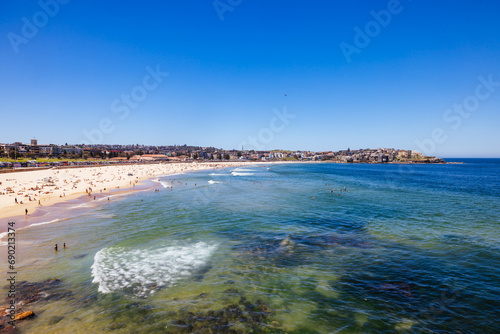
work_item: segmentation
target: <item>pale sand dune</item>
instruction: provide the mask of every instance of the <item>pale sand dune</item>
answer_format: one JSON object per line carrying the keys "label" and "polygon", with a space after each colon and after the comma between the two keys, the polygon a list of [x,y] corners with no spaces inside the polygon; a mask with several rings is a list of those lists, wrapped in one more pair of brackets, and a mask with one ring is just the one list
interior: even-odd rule
{"label": "pale sand dune", "polygon": [[[92,188],[92,194],[103,194],[115,189],[126,190],[134,190],[134,184],[160,175],[217,168],[234,167],[253,164],[262,164],[259,162],[221,162],[216,163],[187,163],[120,165],[97,167],[75,168],[6,173],[0,174],[0,219],[26,214],[24,209],[28,209],[28,214],[34,213],[39,206],[39,201],[42,206],[47,206],[86,195],[86,190]],[[18,204],[14,203],[17,198]]]}

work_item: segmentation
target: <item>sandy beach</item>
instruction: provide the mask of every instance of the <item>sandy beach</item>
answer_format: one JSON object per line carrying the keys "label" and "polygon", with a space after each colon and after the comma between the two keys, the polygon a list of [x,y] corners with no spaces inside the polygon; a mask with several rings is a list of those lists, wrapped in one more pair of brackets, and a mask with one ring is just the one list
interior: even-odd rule
{"label": "sandy beach", "polygon": [[94,197],[101,197],[113,191],[132,191],[143,181],[162,175],[210,169],[216,169],[253,164],[261,164],[261,162],[221,162],[216,163],[174,163],[123,165],[79,168],[56,168],[37,171],[29,171],[6,173],[0,174],[0,219],[23,215],[28,211],[28,216],[34,214],[38,208],[44,207],[46,209],[52,205],[85,196]]}

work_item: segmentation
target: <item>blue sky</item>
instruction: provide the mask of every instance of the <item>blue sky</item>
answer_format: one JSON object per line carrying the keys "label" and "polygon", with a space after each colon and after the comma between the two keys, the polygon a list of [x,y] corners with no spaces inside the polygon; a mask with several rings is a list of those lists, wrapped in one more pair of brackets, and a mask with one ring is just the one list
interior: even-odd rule
{"label": "blue sky", "polygon": [[[77,143],[97,141],[108,144],[184,144],[228,148],[251,147],[250,140],[267,149],[330,150],[387,147],[414,149],[442,157],[500,157],[500,83],[500,23],[500,2],[493,0],[445,1],[433,2],[420,0],[362,1],[260,1],[256,0],[178,1],[115,1],[44,0],[36,1],[3,1],[0,5],[0,142],[27,141],[35,136],[42,143]],[[295,116],[284,123],[275,115],[284,111]],[[452,107],[465,104],[469,111],[458,113]],[[164,72],[157,81],[149,72]]]}

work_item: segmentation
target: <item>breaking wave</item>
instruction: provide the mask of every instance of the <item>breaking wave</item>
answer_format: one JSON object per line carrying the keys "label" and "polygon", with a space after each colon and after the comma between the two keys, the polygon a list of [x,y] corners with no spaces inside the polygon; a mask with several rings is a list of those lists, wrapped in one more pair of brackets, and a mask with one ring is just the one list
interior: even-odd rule
{"label": "breaking wave", "polygon": [[137,249],[131,250],[121,247],[111,247],[102,249],[96,253],[92,267],[93,283],[98,284],[98,291],[102,293],[109,293],[115,291],[131,292],[138,296],[146,296],[163,287],[171,286],[183,279],[188,277],[207,264],[209,258],[217,247],[217,245],[209,245],[203,242],[199,242],[195,244],[183,246],[170,246],[154,249]]}

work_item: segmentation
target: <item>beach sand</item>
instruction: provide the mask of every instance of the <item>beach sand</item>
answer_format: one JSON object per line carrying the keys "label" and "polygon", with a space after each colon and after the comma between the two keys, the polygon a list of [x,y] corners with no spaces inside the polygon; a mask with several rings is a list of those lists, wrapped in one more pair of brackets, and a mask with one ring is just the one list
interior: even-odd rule
{"label": "beach sand", "polygon": [[215,169],[254,164],[261,164],[261,162],[218,162],[216,163],[172,163],[119,165],[95,167],[71,168],[62,168],[6,173],[0,174],[0,219],[4,220],[10,217],[25,215],[25,210],[28,210],[28,216],[34,214],[38,208],[42,207],[46,210],[54,204],[72,200],[90,194],[90,198],[105,196],[111,192],[133,191],[143,181],[163,175],[210,169]]}

